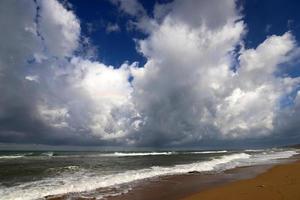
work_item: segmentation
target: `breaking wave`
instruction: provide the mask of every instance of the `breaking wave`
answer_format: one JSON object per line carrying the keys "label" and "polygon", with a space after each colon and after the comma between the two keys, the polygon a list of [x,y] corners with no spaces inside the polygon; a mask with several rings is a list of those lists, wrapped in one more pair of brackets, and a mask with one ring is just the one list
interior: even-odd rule
{"label": "breaking wave", "polygon": [[63,194],[64,193],[90,191],[99,188],[104,188],[140,180],[158,176],[182,174],[194,171],[202,172],[211,171],[221,171],[241,166],[255,165],[260,164],[273,162],[278,159],[284,158],[288,158],[298,153],[291,150],[290,151],[274,152],[252,154],[242,153],[237,153],[215,157],[214,156],[211,160],[171,166],[169,167],[155,166],[148,168],[127,171],[120,173],[101,176],[87,171],[79,171],[75,173],[62,175],[61,176],[48,178],[42,180],[26,183],[11,187],[5,188],[6,187],[0,188],[0,199],[6,200],[11,199],[21,199],[25,200],[30,199],[37,199],[49,195]]}

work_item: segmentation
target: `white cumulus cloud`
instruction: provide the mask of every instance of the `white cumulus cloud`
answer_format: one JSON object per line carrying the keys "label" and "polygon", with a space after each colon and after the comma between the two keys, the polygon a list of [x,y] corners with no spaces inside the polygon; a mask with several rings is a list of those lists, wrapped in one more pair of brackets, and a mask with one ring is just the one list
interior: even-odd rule
{"label": "white cumulus cloud", "polygon": [[[147,35],[144,39],[135,39],[138,51],[146,57],[147,61],[143,67],[135,63],[124,62],[121,66],[110,66],[74,53],[80,48],[82,42],[80,22],[72,10],[66,10],[58,0],[40,1],[23,1],[5,0],[0,2],[0,24],[3,28],[0,39],[0,141],[58,144],[164,146],[227,142],[253,138],[299,138],[296,132],[300,129],[298,121],[300,115],[299,78],[281,74],[281,69],[298,57],[299,51],[296,40],[290,32],[269,36],[254,49],[246,49],[244,43],[247,27],[242,18],[241,10],[234,0],[210,1],[176,0],[166,4],[156,4],[153,17],[148,16],[147,12],[138,1],[112,1],[123,12],[131,16],[130,24]],[[290,97],[288,106],[284,107],[280,104],[286,97]]]}

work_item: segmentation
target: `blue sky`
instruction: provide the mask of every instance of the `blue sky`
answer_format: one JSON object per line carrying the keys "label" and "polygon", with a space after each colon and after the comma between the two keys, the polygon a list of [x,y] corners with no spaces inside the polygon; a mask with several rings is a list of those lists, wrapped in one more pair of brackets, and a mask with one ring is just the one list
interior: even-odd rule
{"label": "blue sky", "polygon": [[[68,2],[72,4],[72,9],[80,19],[83,34],[89,37],[94,45],[100,50],[97,55],[104,63],[116,66],[122,64],[126,60],[131,62],[138,61],[143,64],[145,63],[145,59],[141,54],[136,51],[136,45],[132,38],[141,38],[145,37],[145,34],[136,30],[127,30],[127,20],[132,17],[118,11],[117,7],[106,0],[102,1],[92,0],[87,4],[86,2],[79,0],[69,0]],[[254,48],[259,44],[264,41],[268,35],[280,35],[284,33],[288,30],[291,31],[298,41],[300,37],[300,17],[299,12],[300,2],[296,0],[290,0],[286,1],[282,0],[263,0],[265,1],[254,0],[250,1],[243,0],[237,2],[242,8],[243,18],[248,27],[248,31],[245,38],[246,46],[250,48]],[[147,11],[149,15],[153,15],[153,7],[156,2],[171,2],[167,1],[141,0],[140,2]],[[107,33],[106,28],[108,23],[112,24],[116,24],[120,27],[119,31]],[[89,27],[93,27],[90,32]]]}
{"label": "blue sky", "polygon": [[[145,63],[146,59],[137,49],[135,39],[145,38],[148,35],[138,30],[128,28],[128,21],[133,18],[126,14],[118,11],[117,7],[108,1],[92,1],[88,4],[79,0],[72,0],[67,1],[80,20],[83,34],[87,36],[98,51],[95,56],[107,65],[112,65],[117,68],[125,61],[133,62],[138,61],[142,67]],[[247,25],[247,33],[244,38],[246,48],[255,48],[266,39],[269,35],[281,35],[288,31],[292,32],[294,37],[298,41],[300,37],[300,15],[298,14],[299,2],[295,0],[283,1],[285,0],[266,0],[262,1],[256,0],[251,1],[242,0],[236,2],[242,11],[243,19]],[[140,2],[146,10],[148,15],[153,16],[153,10],[156,3],[166,3],[171,1],[140,0]],[[285,68],[279,75],[287,73],[291,76],[300,76],[300,68],[294,66],[300,63],[294,63],[290,66]],[[290,96],[282,98],[282,105],[285,106],[291,103],[290,98],[294,99],[298,89],[295,89]],[[108,25],[117,25],[119,28],[113,31],[107,31]]]}
{"label": "blue sky", "polygon": [[[145,63],[145,59],[141,54],[136,51],[136,45],[132,38],[139,38],[144,37],[143,33],[136,31],[127,31],[127,21],[129,17],[125,14],[120,14],[116,6],[112,5],[109,1],[95,1],[93,0],[88,3],[81,1],[74,1],[69,1],[72,5],[74,11],[81,21],[83,34],[90,38],[92,43],[98,50],[97,57],[107,64],[115,66],[120,66],[126,59],[130,62],[138,61],[144,64]],[[109,23],[113,25],[117,24],[121,29],[116,31],[111,32],[105,31]]]}
{"label": "blue sky", "polygon": [[245,0],[241,1],[229,0],[146,1],[130,0],[91,0],[87,2],[79,0],[39,0],[26,2],[5,0],[0,3],[0,25],[3,29],[0,41],[0,89],[2,93],[0,100],[0,143],[95,146],[140,147],[219,147],[234,144],[238,146],[251,145],[255,146],[300,143],[299,127],[300,107],[300,50],[299,46],[300,34],[300,16],[298,12],[299,1]]}

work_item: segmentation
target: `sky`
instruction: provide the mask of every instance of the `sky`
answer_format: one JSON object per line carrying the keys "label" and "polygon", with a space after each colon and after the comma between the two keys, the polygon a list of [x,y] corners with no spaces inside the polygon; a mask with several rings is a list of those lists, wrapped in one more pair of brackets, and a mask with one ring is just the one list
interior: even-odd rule
{"label": "sky", "polygon": [[221,0],[159,0],[155,1],[121,0],[91,0],[87,2],[82,0],[1,0],[0,8],[0,145],[47,145],[113,147],[166,147],[175,148],[187,147],[208,148],[262,146],[274,146],[300,143],[300,15],[298,11],[300,4],[297,0]]}

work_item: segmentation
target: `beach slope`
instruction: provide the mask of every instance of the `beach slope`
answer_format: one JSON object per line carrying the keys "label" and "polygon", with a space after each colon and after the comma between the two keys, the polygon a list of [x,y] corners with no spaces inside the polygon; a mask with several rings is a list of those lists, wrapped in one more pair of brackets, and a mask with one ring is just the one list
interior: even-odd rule
{"label": "beach slope", "polygon": [[224,200],[222,199],[231,200],[265,200],[269,199],[276,200],[296,200],[300,199],[300,161],[297,162],[279,165],[276,166],[270,169],[266,172],[257,176],[256,178],[246,180],[242,180],[231,183],[221,186],[209,189],[190,196],[183,200]]}

